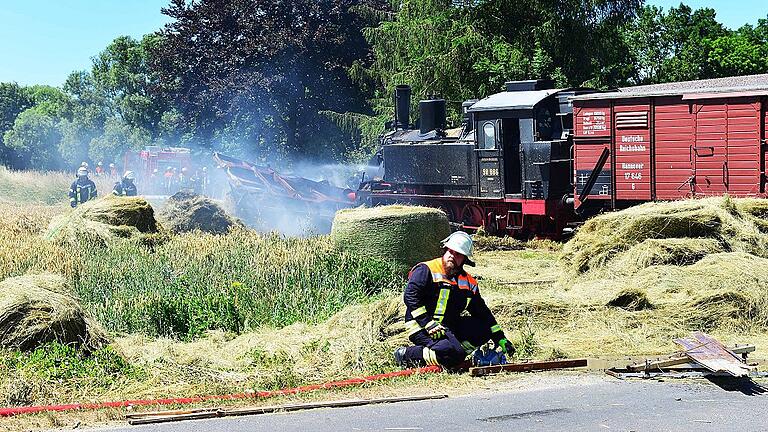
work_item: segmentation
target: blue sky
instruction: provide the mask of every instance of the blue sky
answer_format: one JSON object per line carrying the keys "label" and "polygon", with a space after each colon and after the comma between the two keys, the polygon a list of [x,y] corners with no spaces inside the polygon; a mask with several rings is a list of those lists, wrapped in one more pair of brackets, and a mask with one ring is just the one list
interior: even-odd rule
{"label": "blue sky", "polygon": [[[14,81],[23,85],[38,84],[61,85],[72,71],[90,69],[91,57],[103,50],[110,41],[121,35],[129,35],[137,38],[161,28],[168,20],[159,10],[168,4],[168,0],[0,0],[0,82]],[[719,21],[732,28],[737,28],[746,23],[755,24],[759,18],[768,17],[768,0],[688,0],[684,2],[694,8],[711,7],[716,10]],[[648,3],[668,8],[679,5],[680,0],[649,0]]]}
{"label": "blue sky", "polygon": [[60,86],[72,71],[90,69],[91,57],[103,50],[112,40],[121,35],[129,35],[138,38],[161,28],[170,18],[161,14],[160,9],[168,4],[168,0],[0,0],[0,82],[15,81],[22,85],[41,84]]}
{"label": "blue sky", "polygon": [[[754,25],[757,24],[758,19],[768,17],[768,0],[686,0],[682,2],[694,9],[693,10],[705,7],[715,9],[718,21],[732,29],[736,29],[747,23]],[[646,4],[660,6],[667,10],[671,7],[676,7],[680,5],[681,0],[646,0]]]}

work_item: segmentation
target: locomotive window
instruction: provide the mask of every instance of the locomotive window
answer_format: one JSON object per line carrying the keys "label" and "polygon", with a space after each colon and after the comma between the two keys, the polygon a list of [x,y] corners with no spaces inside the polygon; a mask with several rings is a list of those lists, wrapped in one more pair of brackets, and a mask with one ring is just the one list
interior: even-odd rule
{"label": "locomotive window", "polygon": [[548,108],[542,108],[537,111],[536,116],[537,140],[548,140],[551,138],[553,131],[552,122],[553,118],[552,114]]}
{"label": "locomotive window", "polygon": [[483,126],[483,130],[482,149],[495,149],[495,127],[493,122],[486,122]]}

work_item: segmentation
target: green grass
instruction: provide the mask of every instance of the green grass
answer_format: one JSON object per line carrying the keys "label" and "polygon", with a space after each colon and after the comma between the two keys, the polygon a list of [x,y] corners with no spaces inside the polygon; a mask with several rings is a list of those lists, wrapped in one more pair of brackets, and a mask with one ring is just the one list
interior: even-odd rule
{"label": "green grass", "polygon": [[69,277],[85,308],[110,330],[115,332],[191,338],[214,328],[239,333],[263,326],[281,327],[296,322],[316,323],[323,320],[350,304],[363,302],[379,293],[392,291],[404,283],[404,279],[395,273],[394,267],[384,262],[336,251],[325,236],[303,239],[288,239],[275,235],[263,235],[247,230],[237,230],[227,235],[186,234],[174,237],[170,241],[151,250],[138,244],[127,242],[105,249],[82,250],[82,260],[86,264],[83,272],[73,272]]}

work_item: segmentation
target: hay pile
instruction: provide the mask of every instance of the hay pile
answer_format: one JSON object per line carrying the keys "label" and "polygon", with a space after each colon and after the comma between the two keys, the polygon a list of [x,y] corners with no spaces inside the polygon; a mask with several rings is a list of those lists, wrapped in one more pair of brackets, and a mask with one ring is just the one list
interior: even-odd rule
{"label": "hay pile", "polygon": [[674,202],[648,203],[617,212],[600,215],[586,222],[563,250],[563,257],[572,271],[580,273],[607,268],[611,271],[630,272],[652,265],[689,265],[709,254],[721,252],[740,251],[768,258],[768,224],[762,217],[768,213],[768,206],[763,200],[749,199],[732,199],[728,197],[709,198]]}
{"label": "hay pile", "polygon": [[143,242],[153,242],[159,238],[160,227],[155,218],[153,209],[147,201],[140,197],[122,197],[108,196],[101,199],[91,201],[79,206],[67,214],[53,218],[44,237],[45,239],[64,244],[95,244],[101,246],[108,245],[120,239],[137,239]]}
{"label": "hay pile", "polygon": [[348,306],[326,321],[315,325],[298,323],[279,329],[264,327],[256,331],[232,337],[222,332],[210,332],[207,337],[190,342],[179,342],[168,339],[151,340],[137,334],[116,341],[119,350],[133,363],[159,365],[179,365],[196,368],[202,376],[249,382],[256,389],[291,387],[311,382],[320,382],[390,369],[392,365],[392,352],[396,347],[408,344],[402,319],[404,308],[400,296],[393,296],[367,304]]}
{"label": "hay pile", "polygon": [[241,222],[229,216],[222,207],[211,199],[192,193],[182,191],[175,194],[168,199],[165,206],[159,215],[165,227],[175,233],[191,232],[197,230],[208,233],[217,234],[226,234],[231,228],[243,226]]}
{"label": "hay pile", "polygon": [[337,212],[333,222],[331,237],[336,247],[366,256],[390,260],[408,269],[417,263],[440,255],[440,241],[451,233],[447,217],[441,210],[427,207],[392,205],[369,208],[348,209]]}
{"label": "hay pile", "polygon": [[73,344],[88,351],[98,349],[107,343],[106,332],[85,313],[77,301],[68,294],[64,278],[58,275],[42,274],[8,278],[0,283],[0,347],[28,351],[48,342],[57,341],[64,344]]}

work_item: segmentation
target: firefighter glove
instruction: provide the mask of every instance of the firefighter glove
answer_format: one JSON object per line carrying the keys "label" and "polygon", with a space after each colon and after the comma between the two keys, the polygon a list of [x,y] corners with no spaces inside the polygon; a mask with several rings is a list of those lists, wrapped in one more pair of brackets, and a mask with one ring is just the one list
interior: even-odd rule
{"label": "firefighter glove", "polygon": [[443,338],[446,330],[444,326],[439,323],[434,321],[430,321],[425,328],[425,329],[429,335],[433,340],[437,340]]}
{"label": "firefighter glove", "polygon": [[503,353],[508,354],[513,354],[515,350],[513,345],[510,341],[505,338],[503,338],[499,340],[498,345],[502,350]]}
{"label": "firefighter glove", "polygon": [[75,208],[77,204],[76,203],[75,201],[71,201],[70,204],[72,208]]}

